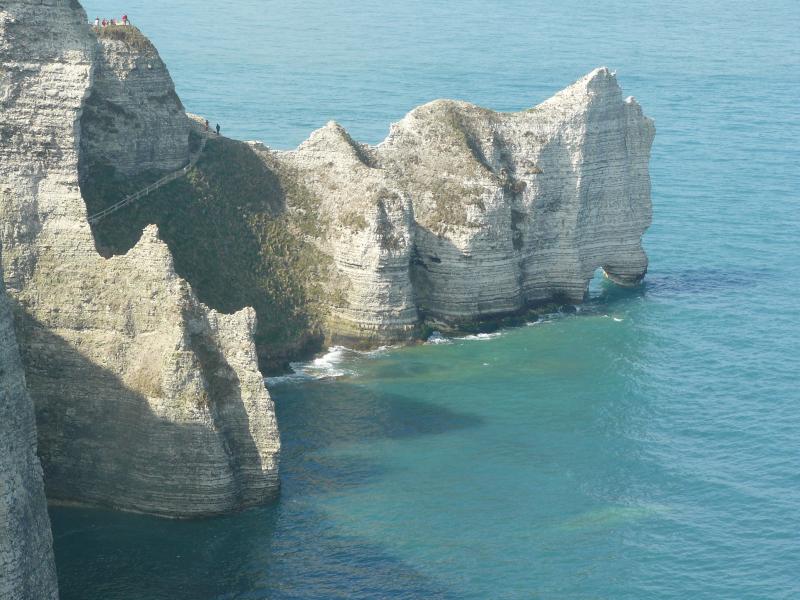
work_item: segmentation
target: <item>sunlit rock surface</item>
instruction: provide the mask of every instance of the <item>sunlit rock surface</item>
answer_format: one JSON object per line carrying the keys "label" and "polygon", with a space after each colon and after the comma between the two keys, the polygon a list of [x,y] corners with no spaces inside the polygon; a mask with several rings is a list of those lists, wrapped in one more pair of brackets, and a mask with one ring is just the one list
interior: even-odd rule
{"label": "sunlit rock surface", "polygon": [[516,113],[498,113],[463,102],[440,100],[417,108],[392,127],[389,137],[375,148],[356,143],[335,123],[327,124],[294,152],[278,153],[281,159],[290,162],[319,198],[321,213],[332,225],[319,247],[332,256],[339,271],[332,284],[342,289],[340,304],[330,306],[329,330],[334,336],[402,339],[422,321],[454,325],[519,312],[546,301],[581,302],[594,271],[601,267],[612,280],[628,286],[640,282],[648,265],[640,240],[651,221],[650,184],[647,165],[655,128],[633,98],[624,99],[615,77],[609,70],[600,67],[534,109]]}

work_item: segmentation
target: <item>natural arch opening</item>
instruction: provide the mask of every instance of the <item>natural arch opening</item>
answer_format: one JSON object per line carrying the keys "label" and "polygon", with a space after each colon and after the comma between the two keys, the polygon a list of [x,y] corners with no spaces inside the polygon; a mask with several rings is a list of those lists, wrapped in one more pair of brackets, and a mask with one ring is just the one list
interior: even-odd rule
{"label": "natural arch opening", "polygon": [[587,286],[586,299],[587,301],[595,300],[603,296],[611,283],[602,267],[595,268],[595,270]]}

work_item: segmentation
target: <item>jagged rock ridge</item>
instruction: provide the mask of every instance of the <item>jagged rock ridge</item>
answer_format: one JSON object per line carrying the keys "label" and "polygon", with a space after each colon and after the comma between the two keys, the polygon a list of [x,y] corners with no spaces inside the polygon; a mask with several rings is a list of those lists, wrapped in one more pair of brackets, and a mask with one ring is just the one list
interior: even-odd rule
{"label": "jagged rock ridge", "polygon": [[[160,223],[180,270],[210,305],[227,308],[253,303],[259,314],[258,352],[267,368],[297,356],[309,338],[365,346],[413,338],[431,327],[456,330],[526,312],[547,303],[580,303],[598,267],[620,285],[639,283],[648,265],[640,240],[651,221],[648,161],[655,128],[632,97],[625,99],[614,75],[606,68],[596,69],[536,108],[516,113],[498,113],[463,102],[439,100],[415,109],[393,127],[386,141],[374,147],[356,142],[334,121],[317,131],[294,151],[274,151],[259,143],[212,138],[187,185],[177,186],[95,228],[99,246],[111,253],[124,253],[145,223]],[[102,199],[103,171],[94,171],[84,187],[95,211],[115,200],[114,188]],[[239,240],[235,251],[218,235],[221,227]],[[222,290],[207,281],[209,271],[228,281]],[[295,268],[312,262],[315,269]],[[135,179],[120,184],[136,187]]]}

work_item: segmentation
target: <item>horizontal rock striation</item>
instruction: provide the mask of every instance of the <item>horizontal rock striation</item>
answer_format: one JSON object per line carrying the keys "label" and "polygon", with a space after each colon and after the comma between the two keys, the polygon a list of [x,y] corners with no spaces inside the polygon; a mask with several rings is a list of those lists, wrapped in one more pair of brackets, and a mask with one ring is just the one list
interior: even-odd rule
{"label": "horizontal rock striation", "polygon": [[26,389],[25,377],[15,337],[13,316],[3,284],[0,279],[0,597],[5,600],[52,599],[57,598],[57,584],[52,547],[52,539],[44,491],[41,466],[36,453],[37,440],[33,405]]}
{"label": "horizontal rock striation", "polygon": [[602,268],[610,279],[627,286],[640,282],[648,265],[640,240],[651,221],[650,186],[647,164],[655,127],[632,98],[624,99],[615,77],[609,70],[600,67],[534,109],[517,113],[497,113],[463,102],[439,100],[416,109],[392,127],[389,137],[375,148],[355,143],[336,123],[327,124],[294,152],[278,153],[316,193],[321,211],[334,225],[319,246],[332,257],[338,269],[334,282],[342,291],[340,304],[330,304],[327,329],[333,338],[382,340],[404,338],[423,321],[448,327],[519,312],[548,301],[581,302],[596,268]]}
{"label": "horizontal rock striation", "polygon": [[[279,441],[273,406],[257,368],[253,334],[256,316],[251,308],[224,315],[201,304],[188,283],[176,274],[173,258],[154,226],[147,228],[127,254],[106,259],[97,254],[79,185],[80,150],[104,147],[109,138],[96,138],[81,145],[81,111],[92,94],[95,75],[108,76],[102,61],[117,65],[107,53],[114,43],[101,50],[81,8],[74,1],[6,1],[0,8],[0,62],[3,66],[0,106],[3,127],[0,143],[0,219],[8,291],[16,302],[17,331],[39,429],[39,445],[48,497],[57,501],[90,503],[175,517],[215,514],[262,502],[276,493]],[[142,115],[130,120],[152,128],[140,134],[136,148],[149,144],[143,137],[153,136],[155,163],[133,151],[132,158],[139,169],[180,159],[160,146],[150,107],[158,96],[141,88],[131,97],[143,99]],[[130,55],[121,61],[127,65],[140,64]],[[84,134],[98,135],[90,126]],[[125,110],[135,112],[135,102]]]}

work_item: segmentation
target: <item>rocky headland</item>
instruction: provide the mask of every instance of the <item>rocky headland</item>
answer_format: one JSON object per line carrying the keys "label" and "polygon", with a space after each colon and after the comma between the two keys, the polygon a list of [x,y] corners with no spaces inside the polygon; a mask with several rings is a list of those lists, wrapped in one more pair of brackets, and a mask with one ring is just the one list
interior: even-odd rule
{"label": "rocky headland", "polygon": [[[555,304],[580,302],[597,268],[622,286],[638,284],[648,268],[640,240],[651,219],[648,160],[655,127],[632,98],[624,98],[613,73],[598,68],[535,108],[517,113],[498,113],[463,102],[440,100],[412,110],[377,147],[358,143],[337,123],[328,123],[292,152],[206,134],[201,119],[187,114],[154,46],[133,26],[93,31],[75,0],[13,0],[0,5],[0,234],[8,299],[0,299],[2,406],[0,474],[0,567],[11,575],[0,580],[0,592],[13,598],[54,596],[55,582],[32,416],[35,411],[45,491],[51,502],[84,503],[173,517],[216,514],[263,502],[277,493],[280,443],[273,404],[261,376],[334,341],[363,346],[418,339],[431,330],[469,330]],[[98,222],[89,217],[186,164],[183,176]]]}
{"label": "rocky headland", "polygon": [[[273,372],[331,342],[363,347],[422,338],[431,330],[470,331],[553,304],[580,303],[597,268],[618,284],[635,285],[644,276],[648,262],[640,241],[651,220],[648,159],[655,128],[633,98],[624,98],[613,73],[600,67],[539,106],[519,113],[498,113],[463,102],[440,100],[417,108],[392,127],[387,139],[373,147],[355,141],[333,121],[315,132],[294,151],[275,151],[258,142],[241,142],[212,135],[199,161],[186,177],[98,223],[93,229],[99,252],[107,256],[126,253],[136,242],[145,226],[155,222],[174,257],[177,272],[189,281],[202,301],[225,312],[253,305],[259,317],[255,340],[262,369]],[[133,177],[114,164],[98,159],[87,164],[81,184],[90,213],[100,211],[128,192],[144,187],[160,175],[143,169]],[[84,115],[84,133],[95,129],[94,115]],[[190,137],[195,148],[202,129],[197,121]]]}

